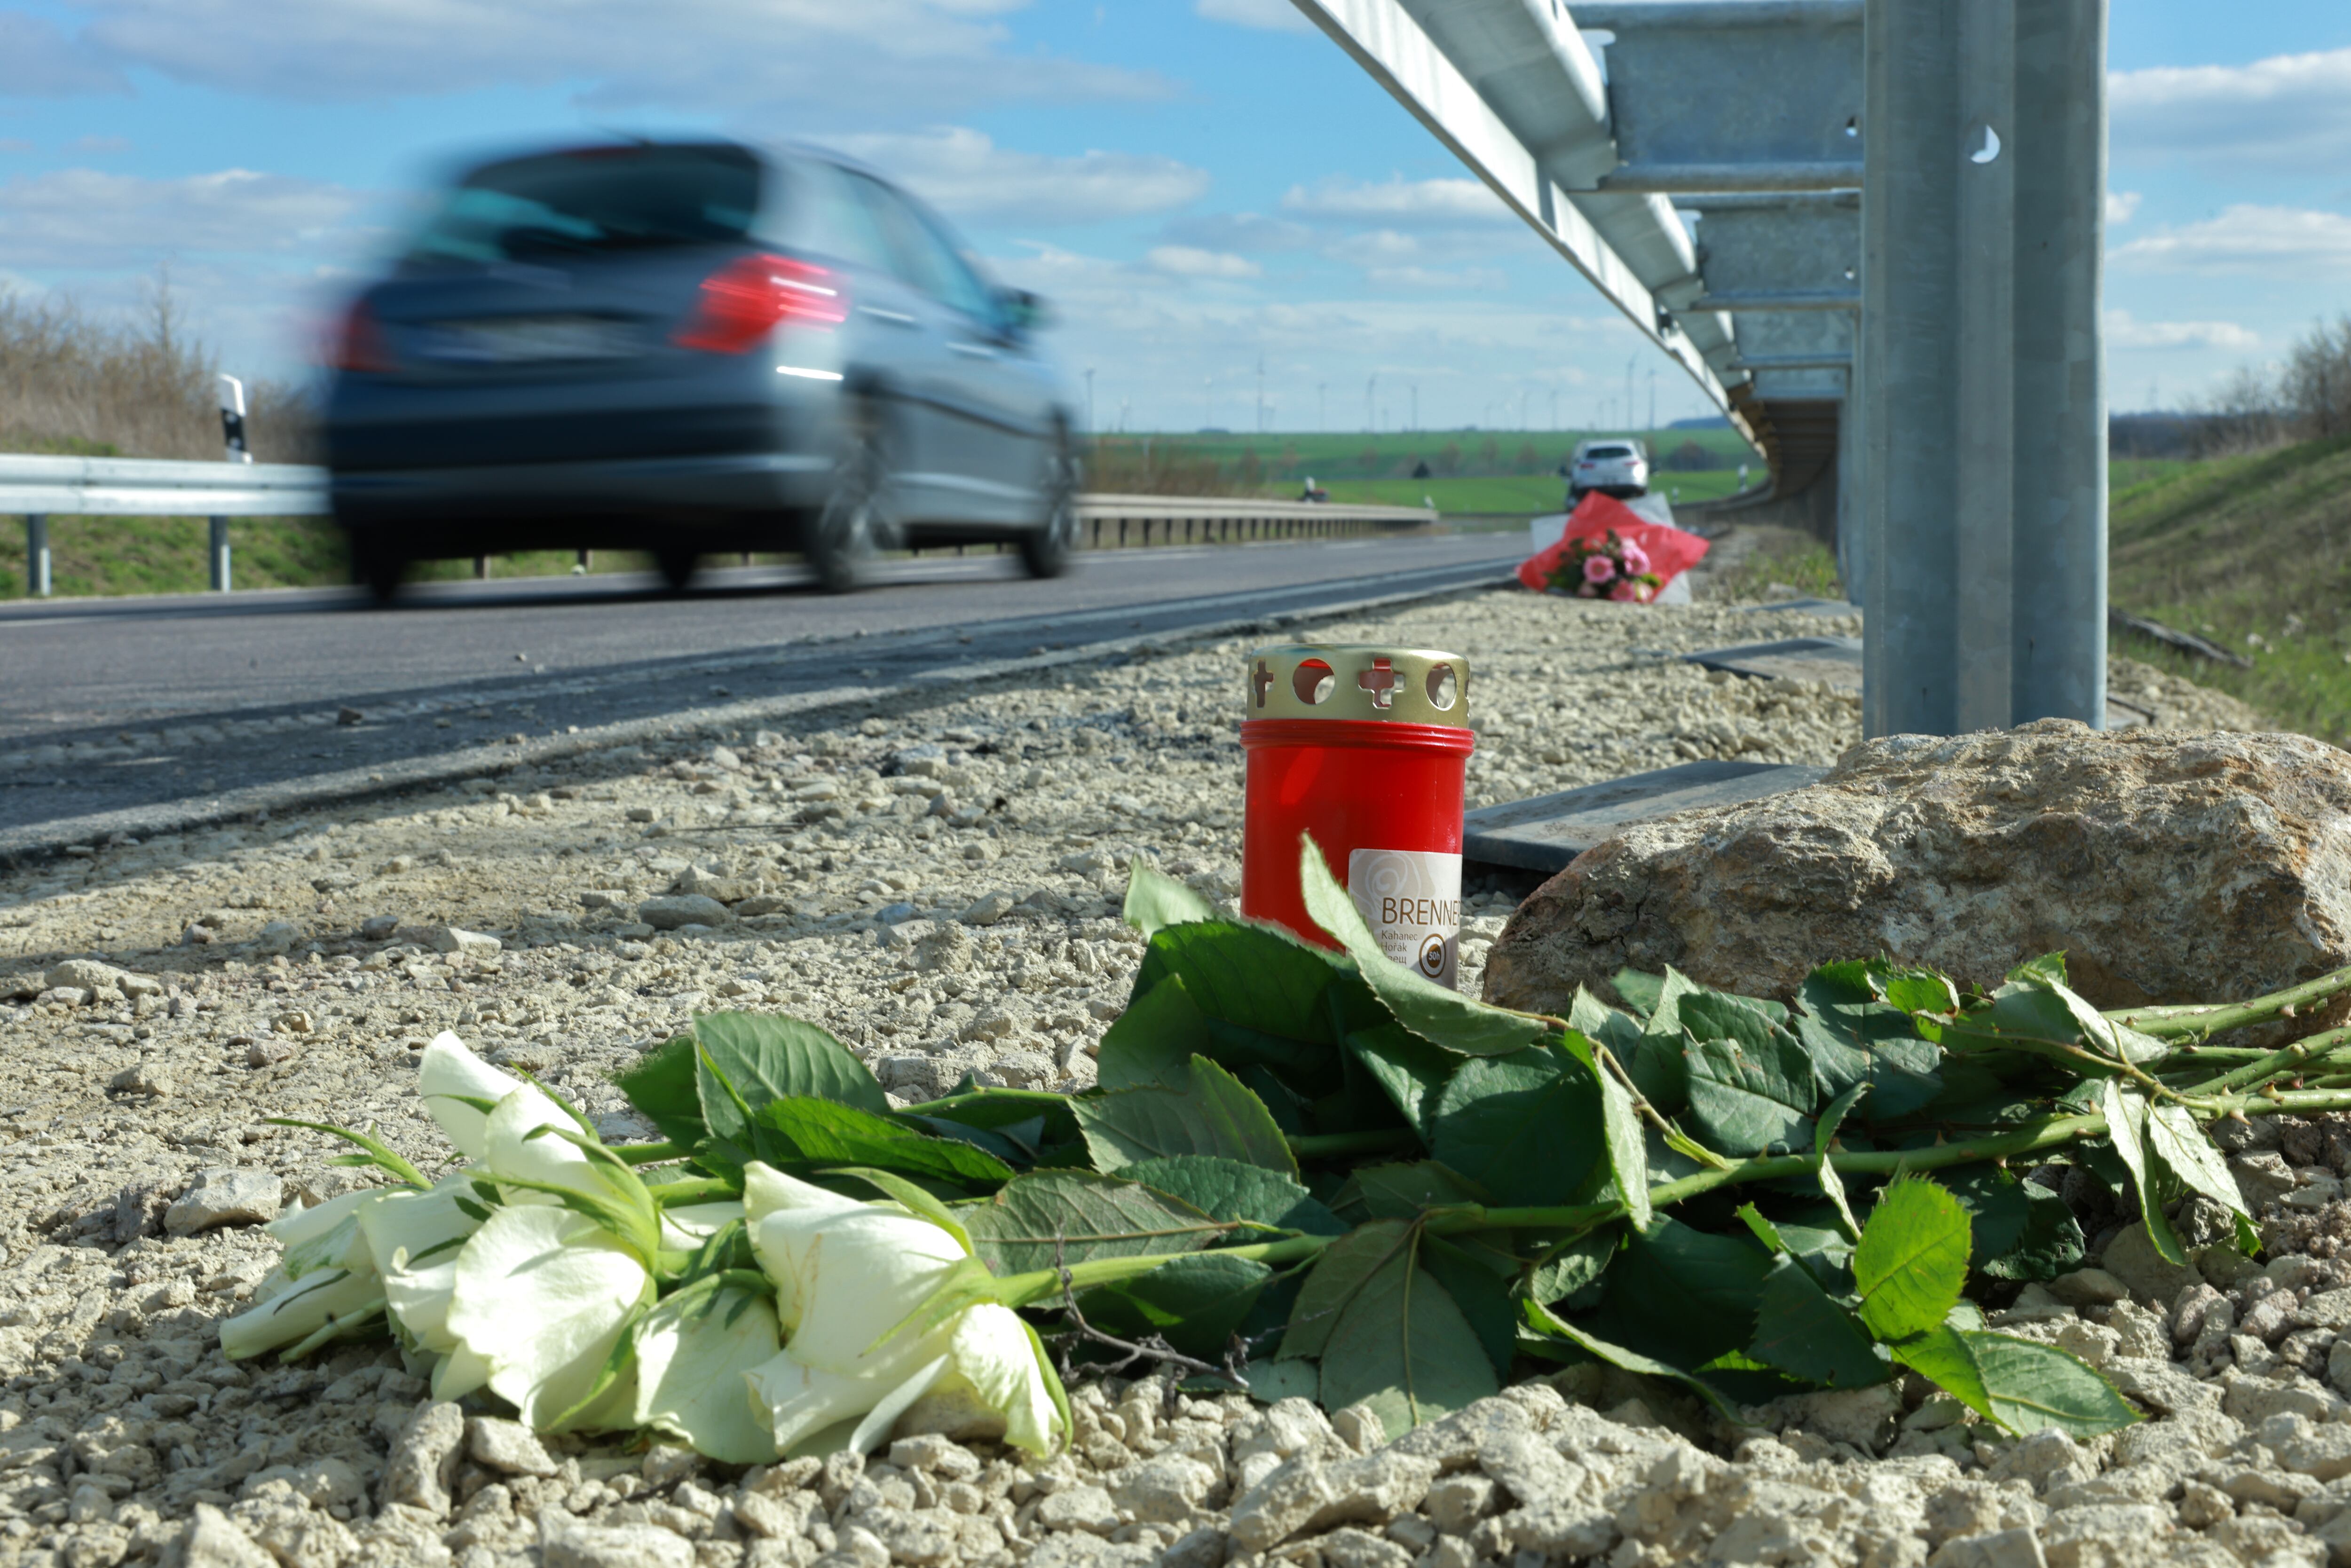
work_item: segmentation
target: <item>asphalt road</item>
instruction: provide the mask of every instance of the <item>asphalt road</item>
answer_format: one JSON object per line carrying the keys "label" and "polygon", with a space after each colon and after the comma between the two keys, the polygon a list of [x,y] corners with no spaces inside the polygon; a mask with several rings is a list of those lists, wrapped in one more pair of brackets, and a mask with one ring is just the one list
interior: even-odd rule
{"label": "asphalt road", "polygon": [[[951,677],[958,667],[1211,623],[1272,620],[1371,599],[1496,580],[1524,549],[1518,533],[1088,553],[1068,577],[1040,583],[1023,577],[1013,556],[939,557],[892,563],[879,585],[852,596],[825,596],[789,568],[713,570],[684,596],[664,595],[651,580],[614,577],[427,584],[390,610],[371,609],[352,591],[328,589],[0,606],[0,849],[32,847],[56,829],[180,802],[232,801],[313,776],[417,775],[419,762],[494,744],[520,744],[692,708]],[[358,722],[331,722],[342,707],[358,710]]]}

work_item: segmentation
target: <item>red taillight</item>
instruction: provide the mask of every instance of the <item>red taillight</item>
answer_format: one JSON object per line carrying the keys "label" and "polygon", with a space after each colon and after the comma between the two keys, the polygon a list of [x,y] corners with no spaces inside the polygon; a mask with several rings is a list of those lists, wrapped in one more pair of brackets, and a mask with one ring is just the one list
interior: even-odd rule
{"label": "red taillight", "polygon": [[373,373],[389,372],[396,368],[380,324],[364,298],[354,303],[346,314],[330,347],[329,362],[338,371]]}
{"label": "red taillight", "polygon": [[775,254],[737,258],[704,281],[695,314],[675,333],[673,341],[685,348],[713,352],[739,353],[748,350],[778,326],[791,322],[830,328],[846,320],[849,303],[845,278],[825,268]]}

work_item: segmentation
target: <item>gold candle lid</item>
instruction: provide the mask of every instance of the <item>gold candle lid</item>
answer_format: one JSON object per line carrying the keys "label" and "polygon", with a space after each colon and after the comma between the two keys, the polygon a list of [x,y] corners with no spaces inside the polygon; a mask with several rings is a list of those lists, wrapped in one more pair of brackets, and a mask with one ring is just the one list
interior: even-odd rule
{"label": "gold candle lid", "polygon": [[1303,718],[1390,721],[1468,727],[1469,666],[1464,656],[1442,651],[1398,649],[1367,645],[1285,644],[1261,648],[1248,655],[1248,718]]}

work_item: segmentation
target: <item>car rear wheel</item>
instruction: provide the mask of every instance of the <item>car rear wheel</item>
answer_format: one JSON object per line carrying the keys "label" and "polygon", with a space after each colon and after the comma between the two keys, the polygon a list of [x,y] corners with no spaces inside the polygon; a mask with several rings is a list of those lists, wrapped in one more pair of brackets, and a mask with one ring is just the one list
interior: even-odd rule
{"label": "car rear wheel", "polygon": [[367,590],[371,601],[378,606],[389,605],[396,599],[403,583],[409,562],[403,554],[382,540],[363,534],[351,538],[350,549],[353,581]]}
{"label": "car rear wheel", "polygon": [[1571,509],[1581,502],[1588,492],[1583,488],[1572,486],[1568,492],[1568,503]]}
{"label": "car rear wheel", "polygon": [[690,584],[698,570],[699,554],[694,550],[676,548],[664,548],[653,551],[654,567],[669,592],[683,592]]}
{"label": "car rear wheel", "polygon": [[829,593],[854,591],[870,578],[876,553],[890,527],[887,510],[890,472],[878,414],[870,402],[861,399],[850,406],[841,445],[824,503],[813,519],[804,554],[820,587]]}
{"label": "car rear wheel", "polygon": [[1057,434],[1048,461],[1050,469],[1046,478],[1044,517],[1037,528],[1020,538],[1019,549],[1024,566],[1031,577],[1045,579],[1062,575],[1078,546],[1080,523],[1078,513],[1079,469],[1065,431]]}

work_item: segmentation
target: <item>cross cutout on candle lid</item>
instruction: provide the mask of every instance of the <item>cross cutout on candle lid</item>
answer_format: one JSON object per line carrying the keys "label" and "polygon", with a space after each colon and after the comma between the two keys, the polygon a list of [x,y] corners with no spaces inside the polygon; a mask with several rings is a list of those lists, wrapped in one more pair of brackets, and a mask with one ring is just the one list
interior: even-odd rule
{"label": "cross cutout on candle lid", "polygon": [[1274,680],[1265,661],[1259,659],[1251,680],[1254,696],[1254,706],[1259,708],[1266,706],[1269,693]]}
{"label": "cross cutout on candle lid", "polygon": [[1388,658],[1383,655],[1374,659],[1371,668],[1359,674],[1357,683],[1359,688],[1370,694],[1374,706],[1384,711],[1392,707],[1396,690],[1404,684],[1402,678],[1395,674]]}

